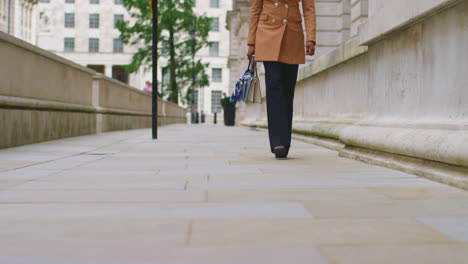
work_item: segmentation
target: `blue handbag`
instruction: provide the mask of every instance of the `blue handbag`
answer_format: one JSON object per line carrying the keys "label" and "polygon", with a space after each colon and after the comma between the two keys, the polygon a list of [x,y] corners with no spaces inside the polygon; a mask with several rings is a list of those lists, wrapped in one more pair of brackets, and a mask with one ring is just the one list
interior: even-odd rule
{"label": "blue handbag", "polygon": [[250,89],[252,88],[252,84],[255,83],[254,79],[258,78],[255,71],[256,67],[251,65],[256,65],[255,59],[255,55],[253,55],[250,60],[248,66],[248,68],[241,77],[236,83],[235,85],[235,89],[230,99],[231,102],[238,101],[242,101],[246,103],[248,102]]}

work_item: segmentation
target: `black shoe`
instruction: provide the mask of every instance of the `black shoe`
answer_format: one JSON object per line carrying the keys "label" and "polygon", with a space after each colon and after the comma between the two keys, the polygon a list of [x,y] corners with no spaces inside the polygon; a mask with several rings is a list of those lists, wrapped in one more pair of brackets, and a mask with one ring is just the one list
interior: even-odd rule
{"label": "black shoe", "polygon": [[274,153],[276,158],[279,159],[283,159],[287,158],[288,153],[288,149],[285,147],[280,147],[282,148],[277,148],[273,150]]}

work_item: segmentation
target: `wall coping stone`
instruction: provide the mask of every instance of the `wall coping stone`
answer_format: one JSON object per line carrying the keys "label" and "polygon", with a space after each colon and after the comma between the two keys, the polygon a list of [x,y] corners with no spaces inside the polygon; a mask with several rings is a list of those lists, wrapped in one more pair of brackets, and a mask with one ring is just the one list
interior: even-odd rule
{"label": "wall coping stone", "polygon": [[112,83],[119,86],[126,88],[143,95],[151,97],[152,95],[145,92],[135,87],[129,85],[120,81],[109,77],[105,75],[100,73],[96,73],[93,77],[94,80],[104,80]]}
{"label": "wall coping stone", "polygon": [[[25,109],[43,111],[49,111],[72,112],[90,113],[103,114],[124,115],[141,116],[152,116],[152,112],[145,112],[125,110],[112,108],[96,107],[91,106],[67,103],[58,102],[46,100],[25,98],[20,97],[6,96],[0,96],[0,108],[17,109]],[[158,114],[158,116],[165,117],[176,117],[173,116]],[[162,101],[165,103],[167,101]]]}
{"label": "wall coping stone", "polygon": [[47,58],[66,65],[78,70],[85,72],[92,75],[94,75],[97,73],[91,69],[66,59],[60,56],[33,45],[27,42],[0,31],[0,43],[5,42],[24,49],[34,53],[35,54],[39,54]]}
{"label": "wall coping stone", "polygon": [[[103,80],[108,81],[119,86],[126,88],[143,95],[145,96],[152,97],[152,94],[147,93],[137,88],[124,83],[120,81],[109,77],[100,73],[96,73],[95,77],[94,75],[93,78],[95,80]],[[181,106],[170,101],[163,100],[162,98],[158,98],[158,101],[167,104],[179,107],[183,109],[187,109],[182,107]]]}
{"label": "wall coping stone", "polygon": [[21,97],[5,96],[0,96],[0,108],[30,109],[41,110],[63,111],[68,112],[79,112],[94,113],[96,112],[96,108],[92,106],[77,104],[59,102],[47,100],[26,98]]}
{"label": "wall coping stone", "polygon": [[299,69],[298,78],[298,82],[320,73],[336,66],[354,58],[367,53],[368,49],[366,46],[359,46],[359,37],[354,37],[338,47],[323,55],[316,58],[310,63],[304,65]]}
{"label": "wall coping stone", "polygon": [[379,10],[376,14],[372,14],[369,16],[367,21],[360,25],[358,31],[359,45],[363,45],[368,46],[377,42],[389,35],[395,32],[400,31],[408,27],[455,5],[464,1],[465,0],[434,0],[430,2],[426,0],[418,0],[419,2],[412,4],[418,7],[420,9],[413,8],[409,8],[402,14],[400,14],[396,20],[388,17],[392,15],[392,10]]}

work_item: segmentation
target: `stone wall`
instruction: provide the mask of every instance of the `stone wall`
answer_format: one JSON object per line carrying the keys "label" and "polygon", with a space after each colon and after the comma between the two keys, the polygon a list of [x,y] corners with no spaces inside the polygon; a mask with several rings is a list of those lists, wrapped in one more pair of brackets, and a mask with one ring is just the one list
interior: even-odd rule
{"label": "stone wall", "polygon": [[[387,1],[383,0],[341,0],[342,4],[350,3],[350,24],[342,28],[350,28],[350,39],[344,38],[340,45],[315,56],[311,62],[301,66],[296,90],[294,132],[308,136],[307,140],[338,150],[340,155],[398,169],[462,187],[468,188],[468,70],[468,1],[444,0]],[[239,111],[244,126],[267,127],[265,105],[251,105],[239,104]],[[237,64],[242,69],[246,63],[240,59]],[[321,43],[324,39],[319,33],[317,42]],[[318,11],[322,1],[317,1]],[[325,25],[319,23],[319,30]]]}
{"label": "stone wall", "polygon": [[[90,134],[106,131],[151,127],[151,96],[137,89],[96,73],[89,69],[6,34],[0,32],[0,99],[0,148],[9,147],[68,137]],[[158,100],[159,114],[158,120],[160,125],[175,123],[186,123],[186,109],[169,102]]]}

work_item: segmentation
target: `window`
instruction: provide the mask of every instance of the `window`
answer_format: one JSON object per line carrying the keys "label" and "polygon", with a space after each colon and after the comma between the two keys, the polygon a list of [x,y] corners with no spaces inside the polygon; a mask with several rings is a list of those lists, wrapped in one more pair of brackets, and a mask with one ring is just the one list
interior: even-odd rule
{"label": "window", "polygon": [[213,8],[219,8],[219,0],[210,0],[210,7]]}
{"label": "window", "polygon": [[120,21],[124,21],[124,15],[122,14],[117,14],[115,15],[114,16],[114,28],[117,28],[117,23]]}
{"label": "window", "polygon": [[222,91],[212,91],[211,98],[211,107],[212,113],[216,113],[221,112],[221,101]]}
{"label": "window", "polygon": [[99,28],[99,14],[90,14],[89,17],[89,27],[92,28]]}
{"label": "window", "polygon": [[100,2],[100,0],[90,0],[90,4],[99,4]]}
{"label": "window", "polygon": [[99,52],[99,39],[97,38],[90,38],[89,41],[89,52]]}
{"label": "window", "polygon": [[72,52],[74,51],[75,43],[75,39],[73,38],[64,38],[64,51],[67,52]]}
{"label": "window", "polygon": [[50,3],[50,0],[40,0],[41,3]]}
{"label": "window", "polygon": [[212,82],[222,82],[222,69],[220,68],[212,68]]}
{"label": "window", "polygon": [[[194,105],[195,111],[198,111],[198,104],[199,96],[199,92],[200,91],[196,90],[194,92]],[[191,102],[190,103],[191,105]]]}
{"label": "window", "polygon": [[219,56],[219,42],[212,42],[212,44],[210,46],[210,56]]}
{"label": "window", "polygon": [[65,28],[74,28],[75,26],[75,18],[74,13],[65,13],[64,23]]}
{"label": "window", "polygon": [[212,18],[211,27],[211,31],[215,32],[219,32],[219,18],[215,17],[217,18]]}
{"label": "window", "polygon": [[75,0],[65,0],[65,3],[75,3]]}
{"label": "window", "polygon": [[123,51],[123,43],[121,39],[114,39],[113,42],[113,52],[118,53],[122,53]]}
{"label": "window", "polygon": [[115,5],[122,5],[122,0],[114,0]]}

